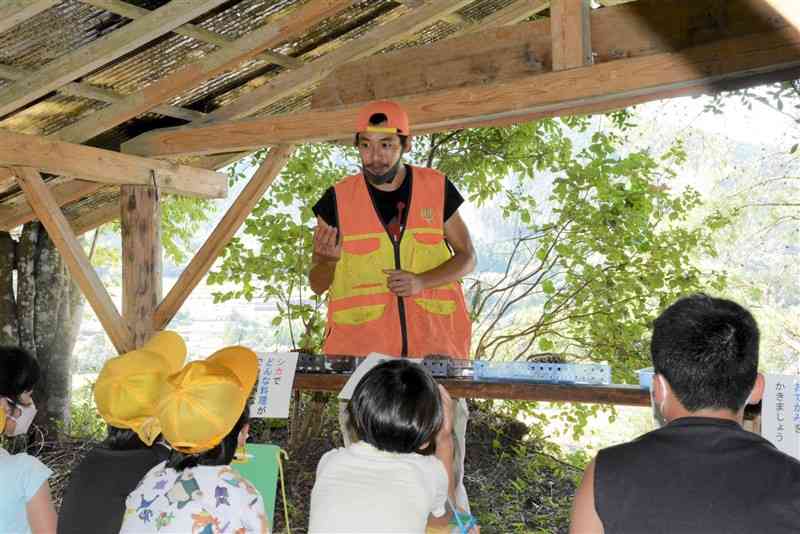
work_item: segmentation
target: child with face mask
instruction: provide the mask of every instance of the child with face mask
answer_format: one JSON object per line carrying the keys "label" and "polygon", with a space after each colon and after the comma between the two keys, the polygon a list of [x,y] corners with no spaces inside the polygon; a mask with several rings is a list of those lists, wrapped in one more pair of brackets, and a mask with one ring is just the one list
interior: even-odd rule
{"label": "child with face mask", "polygon": [[[48,479],[53,472],[37,459],[25,453],[10,454],[0,447],[0,517],[2,521],[2,531],[23,534],[52,534],[56,532],[57,518],[51,498]],[[36,414],[36,409],[31,396],[33,388],[38,380],[40,372],[38,361],[26,351],[17,347],[0,347],[0,429],[6,437],[26,434]]]}

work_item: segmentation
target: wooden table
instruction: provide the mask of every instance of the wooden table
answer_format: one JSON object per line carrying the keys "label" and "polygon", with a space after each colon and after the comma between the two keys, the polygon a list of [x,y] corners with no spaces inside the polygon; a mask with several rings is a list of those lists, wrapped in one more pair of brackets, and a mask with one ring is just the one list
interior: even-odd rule
{"label": "wooden table", "polygon": [[[470,379],[438,379],[440,383],[445,386],[452,396],[463,398],[497,399],[514,400],[593,403],[650,407],[650,398],[648,390],[643,389],[636,385],[621,385],[595,386],[583,385],[507,382],[474,381]],[[295,376],[294,389],[314,391],[339,392],[351,375],[343,374],[315,374],[299,373]]]}

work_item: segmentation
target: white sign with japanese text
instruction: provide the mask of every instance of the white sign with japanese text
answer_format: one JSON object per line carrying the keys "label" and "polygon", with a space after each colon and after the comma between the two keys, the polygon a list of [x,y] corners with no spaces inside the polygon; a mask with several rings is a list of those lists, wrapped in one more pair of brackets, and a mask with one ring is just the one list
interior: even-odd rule
{"label": "white sign with japanese text", "polygon": [[289,418],[289,406],[298,358],[298,353],[286,353],[274,353],[258,354],[259,364],[259,375],[257,380],[255,397],[250,406],[250,417],[257,418]]}
{"label": "white sign with japanese text", "polygon": [[800,434],[800,383],[797,376],[791,375],[785,375],[765,374],[765,388],[762,403],[762,427],[761,435],[781,451],[798,459],[798,434]]}

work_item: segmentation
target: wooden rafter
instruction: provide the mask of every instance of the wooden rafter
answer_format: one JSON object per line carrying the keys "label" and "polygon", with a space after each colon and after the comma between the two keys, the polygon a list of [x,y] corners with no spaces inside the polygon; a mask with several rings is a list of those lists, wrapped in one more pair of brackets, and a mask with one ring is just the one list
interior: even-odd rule
{"label": "wooden rafter", "polygon": [[[58,89],[61,94],[80,97],[108,103],[115,103],[121,101],[125,96],[111,90],[94,86],[84,82],[72,82]],[[160,105],[151,110],[162,115],[173,117],[188,121],[205,120],[205,113],[175,106],[165,105]],[[18,81],[30,76],[34,72],[6,65],[0,65],[0,78]]]}
{"label": "wooden rafter", "polygon": [[207,273],[219,255],[232,238],[285,165],[295,148],[290,145],[283,145],[271,148],[264,161],[199,250],[195,255],[168,294],[153,314],[153,325],[156,330],[165,328],[197,285]]}
{"label": "wooden rafter", "polygon": [[93,309],[106,332],[119,353],[124,353],[133,348],[131,334],[95,271],[67,221],[38,172],[34,168],[24,167],[16,167],[14,172],[19,184],[56,247],[61,254],[73,277]]}
{"label": "wooden rafter", "polygon": [[60,87],[109,63],[214,8],[224,3],[227,0],[173,0],[164,6],[108,35],[90,43],[73,52],[51,62],[36,72],[22,80],[16,82],[0,93],[0,116],[7,115]]}
{"label": "wooden rafter", "polygon": [[[492,124],[511,124],[545,117],[617,109],[645,99],[654,100],[672,96],[681,91],[710,92],[718,84],[800,66],[800,32],[788,30],[722,40],[684,50],[679,53],[668,53],[611,61],[581,68],[526,76],[514,80],[442,90],[432,93],[399,99],[406,109],[416,132],[421,133]],[[217,153],[253,149],[268,143],[285,143],[310,142],[344,138],[354,131],[357,105],[339,108],[155,131],[125,143],[122,148],[129,153],[160,155]]]}
{"label": "wooden rafter", "polygon": [[290,39],[312,26],[342,11],[354,2],[352,0],[327,0],[323,2],[310,2],[291,14],[269,25],[247,34],[217,51],[195,62],[188,64],[117,103],[95,112],[86,118],[55,133],[58,138],[75,142],[83,142],[136,116],[152,109],[163,102],[180,95],[199,84],[256,56],[263,50],[277,45]]}
{"label": "wooden rafter", "polygon": [[[78,0],[80,1],[108,11],[134,20],[150,14],[151,10],[133,5],[121,0]],[[174,33],[195,39],[199,41],[222,47],[229,45],[234,40],[192,24],[184,24],[174,30]],[[259,54],[256,58],[289,68],[296,68],[302,65],[302,61],[287,55],[265,50]]]}
{"label": "wooden rafter", "polygon": [[552,40],[552,70],[561,70],[585,66],[592,64],[592,52],[590,32],[590,0],[552,0],[550,7],[550,21]]}
{"label": "wooden rafter", "polygon": [[[7,231],[33,220],[35,215],[24,194],[13,197],[0,204],[0,229]],[[94,182],[58,178],[48,184],[52,196],[61,205],[84,198],[98,191],[98,184]],[[114,206],[115,218],[119,216],[118,207]],[[5,173],[15,179],[10,171]],[[76,234],[83,233],[76,229]]]}
{"label": "wooden rafter", "polygon": [[227,194],[227,176],[216,172],[179,165],[159,160],[137,157],[97,148],[52,140],[42,137],[0,131],[0,166],[7,167],[25,166],[35,168],[48,173],[82,178],[106,184],[128,185],[158,185],[164,192],[210,198],[224,198]]}
{"label": "wooden rafter", "polygon": [[57,4],[61,0],[6,0],[0,8],[0,34],[8,30],[44,11]]}
{"label": "wooden rafter", "polygon": [[264,85],[246,94],[233,103],[210,114],[210,120],[227,120],[244,117],[277,101],[284,97],[309,87],[318,82],[339,65],[374,53],[430,25],[431,21],[469,4],[473,0],[432,0],[391,22],[376,28],[336,49],[317,60],[307,64],[300,68],[280,75]]}

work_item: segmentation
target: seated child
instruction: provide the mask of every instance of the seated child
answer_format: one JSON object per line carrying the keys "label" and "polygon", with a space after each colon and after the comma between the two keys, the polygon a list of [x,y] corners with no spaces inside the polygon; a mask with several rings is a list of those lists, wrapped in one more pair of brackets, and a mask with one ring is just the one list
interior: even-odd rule
{"label": "seated child", "polygon": [[58,534],[83,534],[91,532],[118,532],[122,523],[126,498],[150,469],[168,458],[170,449],[160,438],[160,425],[156,417],[156,409],[164,382],[168,376],[180,370],[184,363],[187,349],[183,340],[176,332],[165,331],[156,333],[142,348],[107,360],[99,374],[94,389],[94,399],[99,413],[108,425],[108,437],[103,443],[93,449],[72,472],[59,512]]}
{"label": "seated child", "polygon": [[327,452],[320,460],[311,497],[309,533],[424,533],[428,526],[437,527],[446,526],[452,515],[446,501],[453,502],[454,482],[452,473],[453,447],[450,397],[421,366],[402,359],[383,362],[366,373],[355,389],[347,408],[351,433],[357,440],[349,446]]}
{"label": "seated child", "polygon": [[179,534],[194,532],[206,534],[237,533],[269,534],[269,527],[262,498],[258,490],[230,466],[237,448],[244,445],[249,430],[247,401],[258,375],[258,362],[255,353],[243,347],[227,347],[204,360],[189,363],[179,372],[167,378],[157,412],[163,436],[173,449],[168,460],[151,469],[127,499],[121,534],[144,533]]}
{"label": "seated child", "polygon": [[[57,517],[50,495],[48,479],[53,472],[36,458],[24,453],[10,454],[0,447],[0,524],[0,532],[19,534],[53,534],[56,530]],[[36,413],[36,409],[31,397],[33,388],[38,380],[40,372],[38,361],[29,353],[23,349],[15,347],[0,347],[0,431],[8,436],[26,435]]]}

